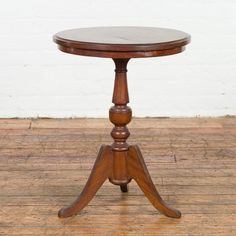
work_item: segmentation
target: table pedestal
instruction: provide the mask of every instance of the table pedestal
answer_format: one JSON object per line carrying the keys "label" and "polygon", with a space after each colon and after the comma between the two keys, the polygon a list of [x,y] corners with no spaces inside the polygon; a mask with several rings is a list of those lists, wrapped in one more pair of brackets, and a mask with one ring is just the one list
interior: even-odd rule
{"label": "table pedestal", "polygon": [[115,105],[110,108],[109,115],[110,121],[115,125],[111,132],[111,135],[114,140],[113,145],[104,145],[101,147],[89,178],[82,192],[74,202],[69,206],[61,209],[58,214],[62,218],[71,216],[76,214],[85,207],[94,196],[107,178],[112,183],[120,186],[122,192],[127,192],[128,190],[127,184],[133,179],[135,180],[145,195],[153,205],[153,206],[166,216],[174,218],[180,218],[181,214],[179,211],[170,207],[164,202],[153,184],[140,150],[137,145],[129,145],[126,141],[130,134],[126,125],[131,121],[132,116],[132,112],[131,108],[127,106],[129,102],[127,79],[126,75],[127,71],[126,67],[129,59],[113,59],[115,63],[115,82],[112,101]]}

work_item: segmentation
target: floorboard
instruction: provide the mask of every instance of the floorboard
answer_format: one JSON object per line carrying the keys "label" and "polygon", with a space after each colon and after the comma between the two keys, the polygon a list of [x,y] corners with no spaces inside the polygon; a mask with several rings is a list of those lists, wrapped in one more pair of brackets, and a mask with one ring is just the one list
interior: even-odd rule
{"label": "floorboard", "polygon": [[107,181],[87,207],[77,216],[66,219],[59,219],[56,214],[59,208],[71,202],[82,190],[92,167],[99,147],[103,143],[108,144],[112,141],[109,135],[112,126],[107,119],[0,119],[0,235],[103,235],[107,236],[126,235],[199,236],[236,236],[236,117],[221,117],[219,118],[175,118],[171,119],[149,118],[143,119],[139,118],[133,119],[130,125],[131,136],[128,140],[130,144],[138,143],[142,150],[148,168],[155,184],[160,193],[167,202],[180,210],[183,215],[181,219],[170,219],[158,213],[146,199],[134,181],[130,183],[129,193],[121,193],[118,187],[112,185]]}

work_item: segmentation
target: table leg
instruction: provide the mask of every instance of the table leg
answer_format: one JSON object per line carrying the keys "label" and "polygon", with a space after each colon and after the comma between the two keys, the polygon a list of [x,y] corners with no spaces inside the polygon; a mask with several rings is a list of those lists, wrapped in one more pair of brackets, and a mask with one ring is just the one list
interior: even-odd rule
{"label": "table leg", "polygon": [[122,192],[128,192],[128,183],[133,179],[134,179],[155,208],[168,217],[177,218],[181,218],[181,212],[170,207],[163,201],[151,179],[143,158],[138,146],[131,146],[125,141],[129,138],[130,133],[126,125],[131,121],[132,116],[132,112],[131,108],[127,106],[129,99],[127,81],[127,71],[126,67],[129,59],[114,59],[116,76],[115,77],[115,82],[112,101],[114,104],[109,111],[109,115],[110,121],[115,125],[111,132],[111,136],[115,140],[111,146],[102,146],[100,150],[97,158],[89,178],[82,192],[79,196],[69,207],[63,208],[58,213],[59,217],[68,217],[76,214],[84,208],[94,196],[107,178],[112,184],[119,185]]}
{"label": "table leg", "polygon": [[110,146],[107,146],[103,145],[100,149],[100,150],[89,178],[83,190],[76,200],[69,206],[61,209],[58,213],[58,216],[61,218],[69,217],[76,214],[84,208],[92,199],[98,190],[109,176],[109,171],[111,170],[110,165],[111,155],[112,155]]}
{"label": "table leg", "polygon": [[134,179],[137,183],[142,191],[143,191],[145,195],[153,205],[153,206],[166,216],[174,218],[180,218],[181,216],[181,212],[167,205],[163,200],[156,189],[154,184],[153,183],[140,150],[138,146],[136,145],[134,146],[130,146],[129,149],[129,153],[127,161],[128,171],[132,179]]}
{"label": "table leg", "polygon": [[125,193],[126,192],[128,192],[128,185],[126,184],[122,185],[120,185],[120,187],[121,191]]}

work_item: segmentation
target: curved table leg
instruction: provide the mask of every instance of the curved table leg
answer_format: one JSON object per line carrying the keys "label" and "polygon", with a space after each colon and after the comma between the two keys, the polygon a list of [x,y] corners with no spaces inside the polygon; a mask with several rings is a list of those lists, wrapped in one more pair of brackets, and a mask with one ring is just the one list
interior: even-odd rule
{"label": "curved table leg", "polygon": [[128,170],[131,178],[133,178],[137,183],[146,196],[156,209],[158,209],[160,212],[169,217],[176,218],[180,218],[181,216],[181,212],[167,205],[163,200],[156,189],[155,186],[152,181],[141,153],[140,149],[136,145],[134,146],[130,146],[127,161]]}
{"label": "curved table leg", "polygon": [[122,185],[120,185],[120,187],[121,191],[125,193],[126,192],[128,192],[128,185],[126,184]]}
{"label": "curved table leg", "polygon": [[96,160],[94,166],[92,170],[89,178],[83,190],[76,200],[69,206],[61,209],[58,213],[58,216],[61,218],[69,217],[76,214],[80,211],[88,204],[105,181],[108,177],[110,169],[111,152],[111,148],[108,146],[103,145],[100,149]]}

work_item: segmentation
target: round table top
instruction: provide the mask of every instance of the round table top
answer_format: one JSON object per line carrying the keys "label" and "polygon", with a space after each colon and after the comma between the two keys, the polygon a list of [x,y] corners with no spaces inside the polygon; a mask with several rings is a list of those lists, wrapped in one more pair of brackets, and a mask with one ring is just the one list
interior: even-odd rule
{"label": "round table top", "polygon": [[119,58],[146,57],[170,55],[184,51],[184,46],[190,42],[190,35],[184,32],[172,29],[149,27],[143,27],[116,26],[112,27],[97,27],[73,29],[60,32],[54,35],[53,40],[57,43],[60,50],[68,53],[89,56]]}

